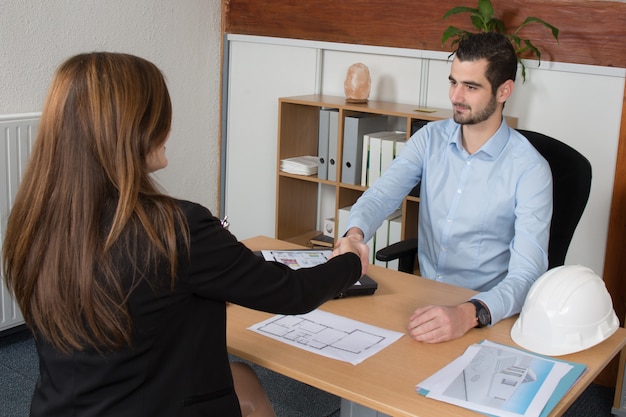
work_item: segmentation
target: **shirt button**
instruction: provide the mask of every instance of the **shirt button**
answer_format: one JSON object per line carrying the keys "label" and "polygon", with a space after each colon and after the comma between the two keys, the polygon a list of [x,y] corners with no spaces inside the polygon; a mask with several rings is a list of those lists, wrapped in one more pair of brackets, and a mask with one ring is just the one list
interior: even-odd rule
{"label": "shirt button", "polygon": [[457,189],[457,194],[461,194],[462,193],[462,189]]}

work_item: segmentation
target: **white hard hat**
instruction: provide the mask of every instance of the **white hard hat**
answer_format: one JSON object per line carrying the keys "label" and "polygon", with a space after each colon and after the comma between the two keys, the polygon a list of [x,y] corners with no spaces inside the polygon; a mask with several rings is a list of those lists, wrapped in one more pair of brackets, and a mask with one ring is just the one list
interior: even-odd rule
{"label": "white hard hat", "polygon": [[610,337],[618,329],[619,321],[613,309],[611,298],[602,279],[589,268],[579,265],[561,266],[549,270],[537,279],[529,291],[519,317],[512,327],[511,336],[514,341],[525,349],[541,354],[555,356],[577,352],[591,347]]}

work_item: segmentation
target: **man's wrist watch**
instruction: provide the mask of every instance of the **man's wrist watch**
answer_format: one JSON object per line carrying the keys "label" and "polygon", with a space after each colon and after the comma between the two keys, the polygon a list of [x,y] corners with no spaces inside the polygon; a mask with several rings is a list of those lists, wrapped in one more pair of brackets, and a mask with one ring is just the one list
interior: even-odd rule
{"label": "man's wrist watch", "polygon": [[475,306],[476,310],[476,316],[478,323],[475,327],[480,328],[487,326],[491,324],[491,316],[489,311],[485,305],[481,301],[474,299],[468,301]]}

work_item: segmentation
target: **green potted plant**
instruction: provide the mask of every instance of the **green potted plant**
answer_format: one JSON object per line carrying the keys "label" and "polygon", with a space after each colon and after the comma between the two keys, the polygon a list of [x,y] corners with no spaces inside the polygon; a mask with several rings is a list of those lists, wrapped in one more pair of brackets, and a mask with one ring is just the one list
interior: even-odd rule
{"label": "green potted plant", "polygon": [[[451,9],[446,12],[443,18],[444,20],[453,15],[463,13],[469,13],[473,27],[479,32],[498,32],[504,34],[512,43],[518,56],[518,60],[522,68],[522,77],[525,82],[526,78],[526,67],[521,59],[521,55],[528,51],[536,57],[540,66],[541,53],[537,47],[528,39],[521,38],[519,34],[520,30],[529,24],[534,23],[538,23],[544,26],[550,30],[554,39],[558,41],[559,29],[543,20],[536,17],[527,17],[520,26],[511,31],[507,31],[502,20],[495,17],[494,9],[490,0],[478,0],[477,8],[458,6]],[[449,26],[444,32],[442,38],[442,45],[452,38],[451,48],[452,48],[462,39],[466,36],[473,33],[453,26]]]}

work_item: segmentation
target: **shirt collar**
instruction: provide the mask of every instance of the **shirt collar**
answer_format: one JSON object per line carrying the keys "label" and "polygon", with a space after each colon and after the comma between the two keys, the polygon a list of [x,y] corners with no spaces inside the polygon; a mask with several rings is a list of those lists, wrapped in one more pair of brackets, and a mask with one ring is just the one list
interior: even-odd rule
{"label": "shirt collar", "polygon": [[[500,126],[496,132],[475,154],[483,153],[488,157],[494,159],[501,153],[508,141],[509,137],[509,128],[503,116]],[[457,124],[457,126],[450,138],[450,145],[454,144],[460,152],[465,151],[462,144],[462,132],[461,125]]]}

